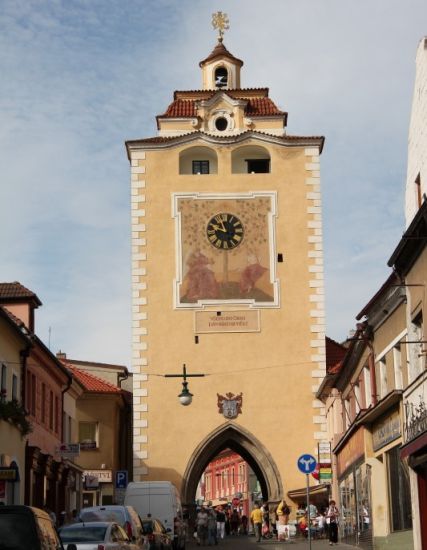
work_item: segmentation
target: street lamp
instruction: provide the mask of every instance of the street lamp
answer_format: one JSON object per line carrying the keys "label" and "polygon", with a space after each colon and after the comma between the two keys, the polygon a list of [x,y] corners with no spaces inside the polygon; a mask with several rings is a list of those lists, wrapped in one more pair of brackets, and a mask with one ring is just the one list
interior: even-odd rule
{"label": "street lamp", "polygon": [[187,374],[186,370],[186,366],[184,363],[183,368],[183,374],[166,374],[163,376],[170,378],[175,378],[175,377],[183,379],[181,392],[178,396],[181,405],[186,406],[191,405],[192,401],[193,394],[189,391],[188,386],[187,377],[204,377],[206,374]]}

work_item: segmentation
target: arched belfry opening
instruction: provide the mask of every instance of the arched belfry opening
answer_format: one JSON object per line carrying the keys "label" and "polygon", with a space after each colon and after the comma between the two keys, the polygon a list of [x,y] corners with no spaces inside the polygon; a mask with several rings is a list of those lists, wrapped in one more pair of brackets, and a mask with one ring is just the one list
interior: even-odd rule
{"label": "arched belfry opening", "polygon": [[279,471],[272,457],[264,445],[247,430],[233,422],[226,422],[208,435],[196,448],[191,456],[183,476],[181,491],[181,496],[183,503],[194,503],[198,483],[206,467],[213,458],[226,449],[230,449],[240,455],[249,465],[256,475],[260,483],[263,498],[273,501],[283,498],[283,488]]}

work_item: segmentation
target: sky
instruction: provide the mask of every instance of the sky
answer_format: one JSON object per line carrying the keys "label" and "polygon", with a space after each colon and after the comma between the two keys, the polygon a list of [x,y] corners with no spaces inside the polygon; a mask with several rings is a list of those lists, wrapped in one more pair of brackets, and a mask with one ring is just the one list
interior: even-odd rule
{"label": "sky", "polygon": [[36,313],[36,333],[55,353],[61,349],[69,358],[131,365],[130,174],[124,141],[156,135],[155,115],[165,111],[175,90],[201,88],[199,61],[209,55],[216,43],[216,34],[211,25],[211,14],[219,10],[227,13],[231,24],[223,42],[231,53],[245,62],[242,72],[242,87],[269,87],[272,100],[288,114],[288,134],[326,136],[321,162],[325,261],[327,335],[341,342],[355,325],[355,317],[390,274],[386,264],[404,230],[404,190],[406,175],[408,129],[415,74],[415,55],[418,42],[427,32],[427,2],[423,0],[263,0],[121,0],[0,0],[0,261],[2,282],[18,281],[35,292],[43,303]]}

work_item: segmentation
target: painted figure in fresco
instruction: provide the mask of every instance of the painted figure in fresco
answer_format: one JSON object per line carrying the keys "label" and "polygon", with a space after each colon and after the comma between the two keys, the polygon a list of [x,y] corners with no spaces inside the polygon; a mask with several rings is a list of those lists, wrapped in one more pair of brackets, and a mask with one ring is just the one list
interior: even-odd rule
{"label": "painted figure in fresco", "polygon": [[262,266],[259,262],[259,260],[256,255],[250,254],[248,257],[248,264],[242,272],[239,285],[241,294],[247,294],[253,290],[256,284],[259,279],[268,269]]}
{"label": "painted figure in fresco", "polygon": [[214,263],[198,249],[198,251],[193,252],[188,259],[187,264],[189,269],[187,274],[188,280],[188,288],[187,297],[188,301],[193,302],[202,299],[217,299],[219,296],[219,287],[213,271],[207,265]]}

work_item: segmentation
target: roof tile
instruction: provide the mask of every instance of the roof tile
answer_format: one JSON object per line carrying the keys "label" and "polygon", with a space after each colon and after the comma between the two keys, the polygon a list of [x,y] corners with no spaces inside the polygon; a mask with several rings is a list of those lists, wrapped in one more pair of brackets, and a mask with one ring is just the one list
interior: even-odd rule
{"label": "roof tile", "polygon": [[0,300],[4,302],[5,300],[14,299],[30,298],[35,300],[40,306],[42,304],[36,294],[18,282],[16,281],[11,283],[0,283]]}
{"label": "roof tile", "polygon": [[82,370],[77,368],[69,363],[65,361],[61,361],[66,367],[88,392],[99,393],[103,393],[122,394],[122,389],[94,375]]}

